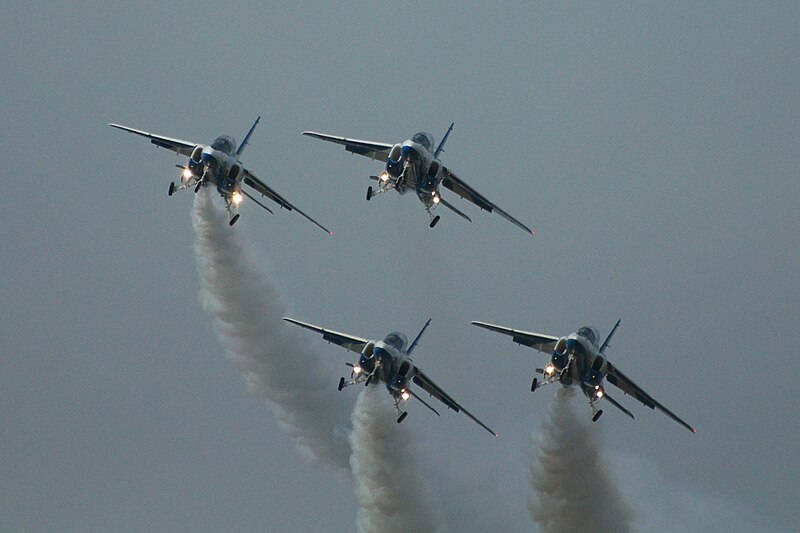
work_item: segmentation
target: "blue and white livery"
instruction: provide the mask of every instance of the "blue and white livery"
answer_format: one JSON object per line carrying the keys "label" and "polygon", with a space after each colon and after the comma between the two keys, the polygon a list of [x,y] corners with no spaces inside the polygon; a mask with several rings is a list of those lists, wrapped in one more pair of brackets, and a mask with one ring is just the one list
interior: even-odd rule
{"label": "blue and white livery", "polygon": [[370,178],[378,182],[378,191],[371,186],[367,190],[366,199],[370,200],[375,194],[383,193],[393,189],[402,195],[410,191],[415,193],[424,206],[430,220],[429,225],[434,228],[441,217],[433,215],[432,210],[441,204],[471,222],[470,218],[441,196],[440,185],[442,185],[480,208],[489,212],[496,212],[510,222],[531,234],[535,232],[500,208],[467,184],[441,163],[439,157],[453,127],[452,122],[441,142],[437,147],[432,136],[424,132],[415,133],[411,138],[401,143],[392,144],[354,139],[307,131],[302,134],[344,146],[347,151],[385,162],[385,170],[379,175]]}
{"label": "blue and white livery", "polygon": [[177,190],[193,188],[197,193],[201,187],[213,185],[224,200],[230,218],[228,224],[233,225],[239,218],[238,207],[245,196],[269,212],[274,212],[240,187],[243,183],[287,210],[295,210],[307,219],[328,233],[333,233],[307,215],[285,199],[245,168],[239,159],[260,120],[258,116],[239,147],[232,137],[225,135],[217,137],[212,143],[208,145],[167,137],[112,123],[109,126],[150,139],[151,143],[189,158],[186,164],[177,166],[182,169],[180,186],[176,187],[175,183],[171,181],[168,192],[170,197]]}
{"label": "blue and white livery", "polygon": [[550,360],[544,369],[537,369],[538,373],[544,375],[543,383],[539,385],[538,378],[534,378],[530,390],[535,391],[539,386],[559,382],[565,387],[578,385],[588,399],[595,422],[604,412],[596,407],[596,402],[604,399],[633,419],[633,414],[611,397],[603,386],[605,380],[652,409],[657,408],[675,421],[694,433],[695,429],[654,399],[607,360],[604,352],[620,324],[618,320],[604,342],[600,346],[598,330],[593,327],[585,326],[566,337],[554,337],[476,321],[472,321],[473,325],[511,336],[514,342],[550,354]]}
{"label": "blue and white livery", "polygon": [[430,410],[439,415],[437,411],[417,394],[410,391],[413,383],[454,411],[463,413],[497,438],[496,433],[459,404],[439,387],[414,364],[410,356],[430,323],[430,318],[410,345],[405,335],[399,332],[390,333],[380,340],[370,340],[327,329],[284,316],[283,320],[321,334],[323,338],[359,355],[359,360],[356,364],[346,363],[351,369],[350,381],[340,377],[338,391],[349,386],[363,383],[367,386],[383,382],[394,400],[398,424],[405,419],[408,413],[400,410],[400,405],[414,397]]}

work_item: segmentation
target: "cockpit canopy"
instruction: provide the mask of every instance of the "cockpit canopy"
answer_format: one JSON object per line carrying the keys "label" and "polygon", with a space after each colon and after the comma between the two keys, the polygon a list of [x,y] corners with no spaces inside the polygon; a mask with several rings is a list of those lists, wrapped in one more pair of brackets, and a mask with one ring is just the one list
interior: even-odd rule
{"label": "cockpit canopy", "polygon": [[577,333],[581,336],[589,340],[594,346],[598,346],[598,339],[599,335],[597,330],[593,327],[585,326],[579,329]]}
{"label": "cockpit canopy", "polygon": [[404,351],[408,343],[406,336],[402,333],[398,332],[392,332],[386,336],[383,340],[386,344],[391,346],[402,352]]}
{"label": "cockpit canopy", "polygon": [[411,140],[414,142],[423,146],[429,151],[433,151],[434,141],[433,137],[429,134],[424,132],[418,132],[413,135]]}
{"label": "cockpit canopy", "polygon": [[219,136],[212,142],[211,147],[216,150],[221,151],[229,155],[233,155],[236,147],[236,142],[232,137],[228,136]]}

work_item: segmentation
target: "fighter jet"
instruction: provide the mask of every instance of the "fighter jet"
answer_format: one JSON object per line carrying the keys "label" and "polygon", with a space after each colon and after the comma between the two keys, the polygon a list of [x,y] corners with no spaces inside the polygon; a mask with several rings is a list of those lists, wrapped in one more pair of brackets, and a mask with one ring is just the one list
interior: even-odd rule
{"label": "fighter jet", "polygon": [[168,193],[171,197],[176,190],[193,188],[195,193],[203,186],[214,185],[225,202],[226,209],[230,217],[229,224],[233,226],[239,218],[238,207],[244,195],[269,212],[274,212],[241,187],[242,182],[288,211],[295,210],[318,227],[330,234],[333,233],[289,202],[245,168],[239,159],[261,117],[259,116],[238,148],[234,139],[226,135],[220,136],[208,145],[167,137],[112,123],[107,125],[150,139],[152,144],[189,157],[188,162],[184,165],[175,165],[182,169],[181,184],[178,188],[174,182],[170,183]]}
{"label": "fighter jet", "polygon": [[471,222],[471,218],[442,197],[440,190],[440,184],[489,213],[495,211],[502,217],[529,233],[534,235],[534,231],[501,209],[459,178],[449,169],[442,164],[439,158],[445,144],[454,124],[452,122],[440,144],[436,147],[432,136],[424,132],[418,132],[402,143],[392,144],[360,140],[307,131],[302,134],[345,146],[346,151],[386,162],[385,169],[380,175],[369,177],[378,183],[378,191],[369,186],[365,197],[368,201],[377,194],[383,193],[393,189],[402,195],[410,191],[415,192],[429,216],[431,229],[439,222],[440,215],[433,216],[432,210],[441,204]]}
{"label": "fighter jet", "polygon": [[544,377],[541,385],[536,377],[532,380],[531,391],[535,391],[540,386],[559,382],[566,387],[577,384],[587,397],[593,413],[592,421],[596,421],[604,412],[596,407],[596,403],[604,399],[630,417],[634,418],[632,413],[626,409],[609,395],[603,385],[604,379],[652,409],[657,408],[675,421],[694,433],[695,429],[654,399],[607,360],[604,353],[621,321],[617,322],[602,345],[598,345],[599,333],[594,327],[585,326],[567,337],[556,337],[518,330],[473,320],[473,325],[511,336],[513,341],[551,355],[550,362],[543,368],[536,371]]}
{"label": "fighter jet", "polygon": [[351,385],[363,384],[367,386],[383,382],[393,399],[398,418],[396,423],[401,423],[408,415],[407,411],[401,411],[400,406],[413,397],[437,415],[440,413],[430,405],[418,394],[411,391],[412,383],[417,385],[423,390],[456,412],[462,412],[497,438],[496,433],[459,404],[438,386],[413,363],[410,356],[430,323],[430,318],[410,345],[402,332],[391,332],[381,340],[370,340],[330,330],[285,316],[283,320],[321,334],[324,340],[334,343],[350,351],[361,354],[356,364],[346,363],[351,369],[350,379],[340,378],[338,386],[339,391]]}

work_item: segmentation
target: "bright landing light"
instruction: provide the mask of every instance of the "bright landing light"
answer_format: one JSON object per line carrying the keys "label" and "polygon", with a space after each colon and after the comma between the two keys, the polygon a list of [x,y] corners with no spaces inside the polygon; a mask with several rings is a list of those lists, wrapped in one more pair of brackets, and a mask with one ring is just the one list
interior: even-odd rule
{"label": "bright landing light", "polygon": [[440,197],[437,195],[436,194],[433,198],[433,202],[434,204],[438,204],[440,201]]}
{"label": "bright landing light", "polygon": [[358,367],[357,365],[352,368],[354,374],[358,374],[362,372],[362,370],[359,365]]}
{"label": "bright landing light", "polygon": [[404,389],[401,394],[401,398],[405,401],[406,401],[410,398],[410,394],[406,391]]}
{"label": "bright landing light", "polygon": [[379,177],[382,182],[385,182],[389,180],[389,176],[388,172],[385,171],[381,173]]}
{"label": "bright landing light", "polygon": [[545,368],[545,372],[547,375],[551,375],[554,373],[555,369],[555,368],[552,364],[548,364]]}
{"label": "bright landing light", "polygon": [[188,179],[193,177],[193,175],[192,171],[188,168],[184,168],[182,174],[185,179]]}
{"label": "bright landing light", "polygon": [[232,200],[235,205],[237,205],[241,202],[243,198],[241,194],[239,192],[235,192],[232,196]]}

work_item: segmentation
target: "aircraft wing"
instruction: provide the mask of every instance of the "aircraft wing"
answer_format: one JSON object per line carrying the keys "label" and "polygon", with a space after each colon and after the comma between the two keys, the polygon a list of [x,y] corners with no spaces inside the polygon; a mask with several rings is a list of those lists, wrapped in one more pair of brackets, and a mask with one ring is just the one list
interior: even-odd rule
{"label": "aircraft wing", "polygon": [[478,321],[472,321],[471,324],[493,331],[508,335],[512,337],[513,342],[533,348],[541,352],[550,354],[559,338],[546,335],[519,330],[514,329]]}
{"label": "aircraft wing", "polygon": [[350,152],[368,157],[375,160],[386,161],[389,152],[393,145],[391,144],[361,140],[329,135],[305,130],[302,134],[333,143],[344,145],[345,149]]}
{"label": "aircraft wing", "polygon": [[275,191],[246,169],[243,169],[244,175],[243,182],[262,195],[269,198],[284,208],[290,211],[294,210],[311,222],[328,233],[332,235],[332,232],[295,206],[289,202]]}
{"label": "aircraft wing", "polygon": [[411,380],[425,391],[443,403],[449,408],[457,412],[461,411],[470,418],[493,435],[493,436],[498,437],[496,433],[468,411],[461,406],[451,397],[439,387],[419,369],[415,367],[415,374]]}
{"label": "aircraft wing", "polygon": [[140,136],[150,139],[151,143],[156,145],[186,156],[190,156],[197,143],[167,137],[112,123],[107,124],[114,128],[133,133]]}
{"label": "aircraft wing", "polygon": [[606,380],[620,389],[626,394],[630,395],[651,409],[657,408],[675,421],[696,434],[696,430],[665,407],[654,399],[609,362],[607,362],[607,369]]}
{"label": "aircraft wing", "polygon": [[361,353],[364,347],[369,341],[365,339],[330,330],[308,323],[284,316],[283,320],[321,334],[324,340],[334,343],[356,353]]}
{"label": "aircraft wing", "polygon": [[443,168],[444,177],[441,184],[463,198],[473,203],[482,209],[491,212],[495,212],[510,222],[531,234],[536,234],[533,230],[525,225],[491,202],[489,200],[459,178],[447,168]]}

